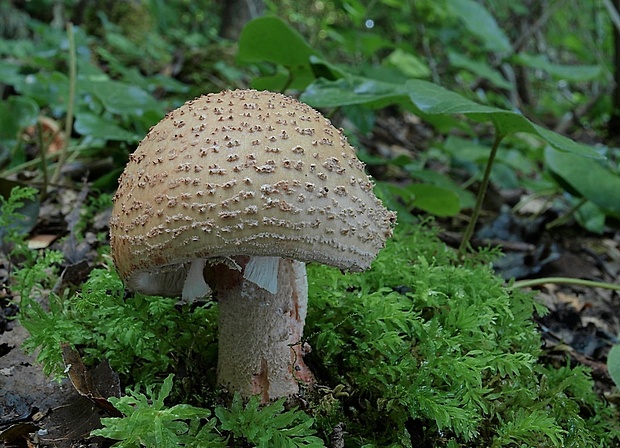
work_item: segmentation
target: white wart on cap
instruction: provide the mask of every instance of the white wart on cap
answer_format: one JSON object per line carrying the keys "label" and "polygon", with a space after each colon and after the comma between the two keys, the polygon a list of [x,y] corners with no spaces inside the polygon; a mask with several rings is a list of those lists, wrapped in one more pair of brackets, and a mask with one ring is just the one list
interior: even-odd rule
{"label": "white wart on cap", "polygon": [[[132,155],[120,181],[110,222],[112,254],[120,275],[130,289],[146,293],[179,296],[193,262],[218,257],[230,258],[239,255],[292,258],[305,262],[319,262],[346,270],[359,271],[367,268],[392,232],[395,216],[374,196],[372,183],[342,132],[311,107],[284,95],[265,91],[238,90],[206,95],[190,101],[170,113],[151,130]],[[194,270],[201,270],[202,262],[194,265]]]}

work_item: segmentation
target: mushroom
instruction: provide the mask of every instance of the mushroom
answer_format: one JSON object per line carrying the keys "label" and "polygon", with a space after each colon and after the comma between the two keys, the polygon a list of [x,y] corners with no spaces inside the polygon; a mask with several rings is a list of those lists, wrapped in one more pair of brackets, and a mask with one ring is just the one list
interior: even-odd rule
{"label": "mushroom", "polygon": [[217,375],[220,386],[247,396],[258,394],[266,401],[298,394],[301,386],[311,386],[314,377],[302,359],[308,347],[301,342],[307,307],[306,262],[324,263],[350,272],[366,270],[391,233],[396,217],[374,196],[372,183],[341,130],[309,106],[284,95],[267,91],[235,90],[201,96],[171,112],[149,131],[131,157],[120,179],[110,224],[112,254],[117,270],[129,289],[148,294],[180,297],[190,301],[206,295],[212,290],[219,303],[219,349]]}

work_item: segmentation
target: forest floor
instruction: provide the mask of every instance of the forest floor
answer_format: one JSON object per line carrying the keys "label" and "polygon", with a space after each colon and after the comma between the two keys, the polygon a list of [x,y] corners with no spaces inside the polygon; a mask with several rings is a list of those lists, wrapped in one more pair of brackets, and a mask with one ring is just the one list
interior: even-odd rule
{"label": "forest floor", "polygon": [[[105,411],[81,384],[74,384],[68,379],[58,382],[46,377],[34,357],[25,353],[21,347],[28,333],[14,318],[19,310],[10,287],[11,263],[5,259],[0,259],[0,381],[2,392],[0,399],[0,440],[15,440],[14,446],[31,446],[33,442],[45,446],[72,447],[80,446],[101,447],[103,441],[87,440],[88,433],[97,426]],[[620,230],[611,228],[602,235],[591,234],[571,223],[549,231],[545,225],[556,216],[524,209],[518,214],[512,212],[512,207],[527,192],[491,190],[488,195],[482,222],[473,244],[501,246],[505,255],[496,263],[497,272],[507,278],[567,277],[618,283],[620,275]],[[548,314],[536,318],[546,361],[557,366],[567,365],[567,358],[572,365],[583,365],[591,369],[597,392],[608,400],[616,401],[615,388],[606,367],[607,354],[620,332],[620,298],[618,292],[597,288],[547,283],[535,288],[535,298],[549,310]],[[37,223],[29,240],[33,250],[48,246],[62,251],[66,255],[65,276],[73,276],[73,283],[80,284],[98,261],[96,249],[100,243],[96,235],[107,231],[108,211],[96,216],[85,231],[86,237],[78,244],[71,234],[73,211],[85,207],[83,192],[67,189],[52,191],[41,206]],[[450,246],[457,246],[466,221],[458,217],[450,220],[437,220],[444,230],[440,236]],[[109,388],[118,388],[103,366],[97,378]],[[395,142],[384,142],[394,150]]]}

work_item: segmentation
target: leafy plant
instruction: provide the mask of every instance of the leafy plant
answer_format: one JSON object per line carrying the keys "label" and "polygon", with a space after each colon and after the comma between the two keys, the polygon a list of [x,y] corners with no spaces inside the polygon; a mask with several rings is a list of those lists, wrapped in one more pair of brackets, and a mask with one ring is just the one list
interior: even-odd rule
{"label": "leafy plant", "polygon": [[614,345],[609,352],[607,364],[609,373],[617,388],[620,388],[620,345]]}
{"label": "leafy plant", "polygon": [[314,421],[309,415],[295,408],[287,411],[283,410],[285,399],[281,399],[275,402],[261,407],[259,397],[254,395],[244,407],[242,396],[235,394],[230,408],[216,407],[215,413],[221,423],[221,429],[229,432],[238,440],[245,440],[255,446],[261,448],[273,447],[278,448],[297,448],[302,447],[319,448],[324,446],[323,441],[314,435],[316,431],[312,428]]}
{"label": "leafy plant", "polygon": [[215,419],[209,419],[212,413],[208,410],[184,404],[178,404],[171,407],[166,407],[164,401],[169,395],[172,389],[172,381],[173,375],[169,375],[164,381],[158,393],[154,393],[153,386],[146,387],[146,395],[136,390],[120,398],[112,397],[108,400],[124,414],[124,418],[103,418],[101,422],[104,428],[92,431],[92,435],[100,436],[119,441],[112,446],[120,448],[135,448],[144,447],[149,448],[185,446],[197,446],[214,448],[227,446],[225,439],[213,431],[216,423]]}
{"label": "leafy plant", "polygon": [[17,255],[24,257],[28,256],[29,252],[24,245],[24,238],[28,232],[34,226],[39,208],[39,204],[36,198],[38,191],[31,187],[23,187],[16,183],[3,180],[2,185],[11,188],[7,198],[0,194],[0,241],[2,251],[8,254]]}
{"label": "leafy plant", "polygon": [[[188,92],[188,86],[162,74],[144,75],[135,69],[128,69],[118,62],[118,54],[99,46],[96,52],[91,49],[94,38],[81,27],[68,25],[66,32],[29,20],[27,31],[36,36],[37,44],[32,39],[6,40],[0,39],[0,71],[3,75],[3,85],[7,90],[6,98],[0,104],[0,117],[7,124],[0,133],[0,166],[6,169],[4,176],[35,166],[41,167],[38,178],[45,188],[49,182],[58,183],[61,168],[66,161],[78,158],[88,162],[110,156],[124,163],[129,145],[134,145],[149,128],[169,110],[174,94]],[[54,134],[63,144],[61,148],[48,151],[49,142],[41,137],[41,129],[37,122],[45,118],[59,125]],[[33,143],[39,150],[34,154],[27,151],[28,143],[24,136],[24,129],[35,129],[29,133],[40,136]],[[116,38],[116,43],[122,47],[117,53],[145,54],[142,50],[128,41],[121,45]],[[110,25],[106,30],[111,40],[119,36]],[[116,172],[107,180],[106,189],[120,173]],[[103,70],[96,58],[109,65],[109,70]]]}
{"label": "leafy plant", "polygon": [[[38,349],[38,360],[43,363],[45,373],[63,376],[64,368],[59,347],[61,342],[83,348],[86,363],[108,359],[112,367],[121,374],[130,376],[136,384],[149,384],[161,372],[165,372],[187,362],[197,364],[191,368],[199,369],[206,365],[215,366],[214,351],[211,347],[215,338],[215,318],[213,304],[209,302],[200,306],[178,305],[168,298],[137,295],[126,301],[124,286],[113,268],[109,266],[93,270],[81,290],[70,296],[49,294],[49,312],[27,295],[23,296],[20,320],[30,334],[23,347],[31,351]],[[26,272],[32,268],[23,268]],[[18,271],[17,280],[21,278]]]}
{"label": "leafy plant", "polygon": [[229,409],[218,405],[214,411],[217,418],[212,418],[210,410],[182,404],[166,407],[163,402],[169,395],[172,389],[172,374],[164,380],[159,393],[155,395],[151,387],[147,387],[146,395],[134,391],[121,398],[109,398],[113,405],[125,415],[123,418],[102,418],[103,429],[95,430],[92,434],[120,441],[113,446],[121,448],[130,448],[142,446],[149,448],[184,446],[217,447],[238,446],[242,443],[261,448],[273,447],[278,448],[319,448],[325,446],[319,437],[314,436],[313,419],[303,412],[296,409],[284,410],[284,399],[264,406],[260,406],[260,399],[253,396],[245,406],[240,396],[235,395]]}
{"label": "leafy plant", "polygon": [[[577,156],[598,159],[604,158],[591,147],[573,141],[532,122],[521,113],[478,103],[434,83],[418,79],[409,79],[406,75],[394,79],[384,70],[375,71],[372,75],[356,73],[354,68],[333,65],[322,58],[293,30],[276,17],[265,17],[253,20],[245,27],[240,40],[239,59],[249,62],[266,61],[285,68],[287,73],[284,77],[274,74],[266,85],[263,78],[257,80],[263,88],[286,88],[293,85],[304,90],[299,99],[315,107],[324,108],[359,106],[369,109],[375,109],[395,104],[412,111],[430,123],[440,128],[463,127],[463,123],[453,120],[453,116],[465,116],[477,122],[489,122],[496,131],[492,145],[488,150],[486,166],[480,180],[476,202],[461,244],[460,253],[464,253],[474,232],[491,176],[491,171],[502,141],[508,136],[519,133],[533,134],[561,152],[555,154],[561,160],[565,151],[568,159]],[[404,188],[392,186],[386,191],[399,195],[408,207],[415,206],[440,216],[455,215],[460,209],[458,200],[451,191],[443,186],[431,185],[423,187],[412,186]],[[468,29],[490,45],[489,50],[504,52],[509,54],[512,50],[506,38],[496,39],[501,32],[490,15],[478,3],[468,0],[460,0],[451,4],[464,19]],[[276,40],[291,46],[291,51],[286,52],[279,46],[271,45]],[[485,28],[481,22],[494,24]],[[296,59],[291,61],[290,54],[295,54]],[[615,197],[607,195],[611,203]],[[309,81],[311,75],[317,79]]]}

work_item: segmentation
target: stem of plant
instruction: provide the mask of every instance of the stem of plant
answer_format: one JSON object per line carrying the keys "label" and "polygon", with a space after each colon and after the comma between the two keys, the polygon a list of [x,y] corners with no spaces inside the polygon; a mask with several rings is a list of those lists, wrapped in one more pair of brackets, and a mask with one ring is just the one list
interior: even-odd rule
{"label": "stem of plant", "polygon": [[603,282],[594,281],[575,278],[561,277],[549,277],[545,278],[540,278],[516,281],[512,284],[512,288],[522,288],[542,285],[550,283],[561,284],[567,284],[591,287],[608,289],[611,290],[616,290],[620,291],[620,285]]}
{"label": "stem of plant", "polygon": [[489,183],[491,171],[500,143],[504,137],[504,134],[497,133],[490,153],[476,198],[476,203],[469,222],[462,239],[458,252],[459,258],[463,257],[468,248],[478,220],[482,207],[484,199]]}
{"label": "stem of plant", "polygon": [[68,156],[68,148],[72,131],[73,119],[73,112],[76,83],[76,49],[73,29],[73,25],[70,21],[67,25],[67,32],[69,47],[69,95],[67,107],[67,111],[65,125],[65,134],[66,132],[65,144],[61,151],[56,168],[51,180],[52,183],[57,183],[60,177],[63,164],[64,164]]}
{"label": "stem of plant", "polygon": [[577,210],[587,202],[587,198],[581,198],[577,203],[573,205],[570,209],[557,218],[545,225],[545,230],[549,230],[559,226],[567,222],[574,214]]}
{"label": "stem of plant", "polygon": [[43,127],[40,120],[37,123],[37,130],[38,142],[39,150],[41,158],[41,168],[43,176],[43,187],[41,191],[40,200],[43,201],[47,195],[48,181],[49,180],[47,162],[45,158],[46,153],[49,145],[44,141],[43,134]]}

